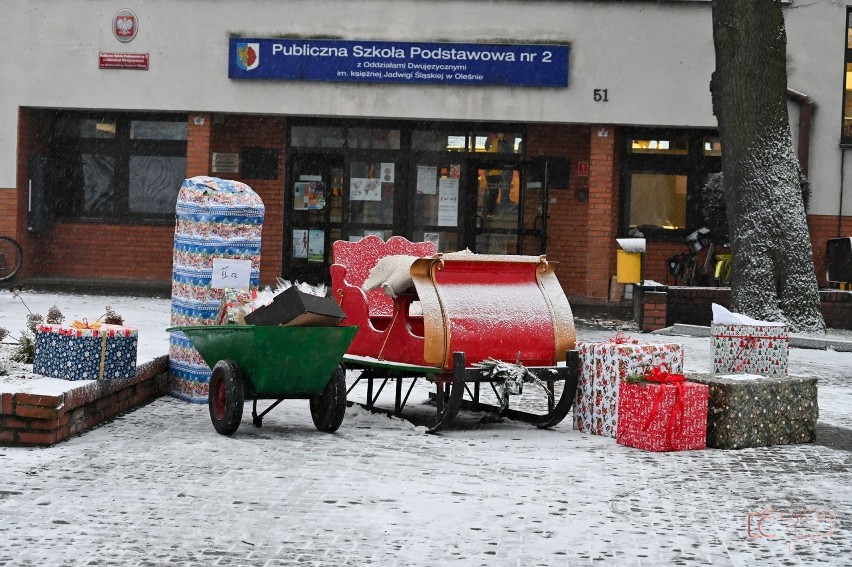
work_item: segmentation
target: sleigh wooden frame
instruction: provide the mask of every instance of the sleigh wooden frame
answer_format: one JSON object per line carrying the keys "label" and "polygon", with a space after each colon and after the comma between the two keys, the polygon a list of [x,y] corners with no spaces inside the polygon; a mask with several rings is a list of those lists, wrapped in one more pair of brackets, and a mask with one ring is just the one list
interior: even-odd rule
{"label": "sleigh wooden frame", "polygon": [[[428,429],[431,433],[448,427],[461,408],[495,412],[545,428],[558,424],[569,412],[576,393],[579,364],[574,346],[576,335],[570,306],[551,265],[544,256],[487,255],[471,254],[436,254],[432,243],[415,243],[396,236],[385,242],[373,235],[356,243],[341,241],[333,243],[334,261],[331,267],[332,291],[346,315],[345,324],[360,327],[344,359],[345,367],[362,371],[357,381],[367,381],[367,408],[375,409],[380,394],[390,381],[396,381],[393,414],[400,416],[417,380],[422,377],[436,385],[437,421]],[[482,383],[488,384],[499,399],[498,387],[504,379],[489,375],[473,365],[489,359],[522,364],[529,372],[523,380],[530,383],[535,375],[553,394],[557,382],[564,382],[559,401],[549,395],[546,415],[500,408],[480,401]],[[380,289],[364,291],[361,287],[372,269],[383,257],[398,255],[416,256],[409,270],[413,286],[391,299]],[[405,392],[403,379],[413,379]]]}

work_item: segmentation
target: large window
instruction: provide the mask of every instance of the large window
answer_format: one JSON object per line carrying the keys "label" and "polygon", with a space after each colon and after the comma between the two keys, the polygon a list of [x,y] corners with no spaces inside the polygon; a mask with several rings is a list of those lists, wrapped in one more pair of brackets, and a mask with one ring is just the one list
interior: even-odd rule
{"label": "large window", "polygon": [[841,144],[852,146],[852,7],[847,8],[846,27],[845,50],[844,83],[844,96],[841,140]]}
{"label": "large window", "polygon": [[679,238],[705,224],[701,212],[701,192],[707,176],[721,169],[721,145],[718,137],[712,132],[643,130],[625,132],[622,156],[622,211],[621,234],[638,227],[650,239]]}
{"label": "large window", "polygon": [[51,154],[55,165],[56,191],[54,199],[57,215],[71,218],[133,221],[158,220],[173,217],[178,192],[186,173],[187,120],[185,115],[159,115],[62,113],[57,116],[53,131]]}

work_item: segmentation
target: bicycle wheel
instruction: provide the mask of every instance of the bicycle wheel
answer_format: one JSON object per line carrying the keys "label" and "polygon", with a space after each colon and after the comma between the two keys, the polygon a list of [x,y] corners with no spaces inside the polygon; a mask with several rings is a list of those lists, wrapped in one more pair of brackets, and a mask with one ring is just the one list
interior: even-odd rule
{"label": "bicycle wheel", "polygon": [[10,238],[0,236],[0,281],[6,281],[12,279],[20,269],[23,261],[23,251],[20,245],[14,240]]}

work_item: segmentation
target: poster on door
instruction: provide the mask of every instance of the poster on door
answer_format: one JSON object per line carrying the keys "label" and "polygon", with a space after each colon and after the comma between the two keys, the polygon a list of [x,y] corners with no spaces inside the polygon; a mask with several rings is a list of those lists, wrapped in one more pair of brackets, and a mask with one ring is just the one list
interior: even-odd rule
{"label": "poster on door", "polygon": [[438,226],[446,226],[453,227],[457,226],[458,214],[459,179],[450,179],[444,178],[439,181],[438,188],[439,195],[438,218]]}
{"label": "poster on door", "polygon": [[308,256],[308,230],[300,229],[293,229],[293,257],[296,258],[306,259]]}
{"label": "poster on door", "polygon": [[325,206],[325,184],[321,181],[300,181],[295,183],[294,192],[294,209],[299,210],[322,210]]}
{"label": "poster on door", "polygon": [[313,262],[324,262],[324,230],[310,230],[309,233],[307,257],[308,261]]}
{"label": "poster on door", "polygon": [[440,233],[432,232],[424,232],[423,237],[424,242],[430,242],[434,244],[436,252],[440,250]]}
{"label": "poster on door", "polygon": [[417,166],[417,177],[416,190],[418,194],[436,194],[437,174],[437,167],[425,166]]}
{"label": "poster on door", "polygon": [[365,178],[352,178],[350,181],[350,200],[355,201],[381,201],[381,179]]}

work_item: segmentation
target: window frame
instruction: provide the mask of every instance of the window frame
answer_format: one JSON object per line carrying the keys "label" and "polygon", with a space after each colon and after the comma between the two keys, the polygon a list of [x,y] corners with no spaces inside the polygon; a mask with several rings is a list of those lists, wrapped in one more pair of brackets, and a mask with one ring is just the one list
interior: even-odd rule
{"label": "window frame", "polygon": [[[166,224],[174,221],[174,211],[158,213],[154,212],[134,212],[130,210],[130,159],[135,156],[178,158],[187,159],[188,140],[158,139],[143,138],[131,139],[131,123],[135,121],[160,121],[186,124],[188,137],[188,116],[184,113],[155,113],[99,111],[57,111],[54,115],[49,155],[58,173],[85,154],[98,154],[112,157],[114,161],[111,202],[112,210],[108,212],[88,212],[83,210],[84,185],[76,183],[73,175],[56,175],[56,187],[53,201],[57,220],[68,222],[123,224]],[[89,119],[115,121],[115,135],[109,138],[62,135],[58,129],[60,121],[68,118],[79,120]],[[179,186],[174,188],[177,195]]]}
{"label": "window frame", "polygon": [[[702,199],[701,194],[705,177],[709,174],[721,171],[721,156],[704,155],[704,142],[706,137],[718,137],[718,131],[706,129],[676,129],[630,128],[622,130],[621,143],[620,176],[620,209],[618,233],[620,237],[628,236],[630,213],[630,195],[631,175],[635,173],[674,175],[687,175],[686,209],[685,213],[686,227],[682,229],[651,228],[646,225],[642,230],[645,238],[651,241],[681,241],[690,233],[705,225],[701,213]],[[688,151],[686,155],[673,155],[630,152],[630,145],[633,139],[662,139],[679,135],[688,137]]]}
{"label": "window frame", "polygon": [[[844,48],[843,77],[843,90],[841,98],[840,143],[840,147],[852,147],[852,123],[848,134],[845,133],[846,119],[847,96],[852,97],[852,84],[847,84],[847,79],[852,72],[847,71],[849,65],[852,65],[852,47],[850,39],[850,31],[852,31],[852,6],[848,6],[846,10],[846,15],[844,29]],[[852,99],[848,102],[852,105]]]}

